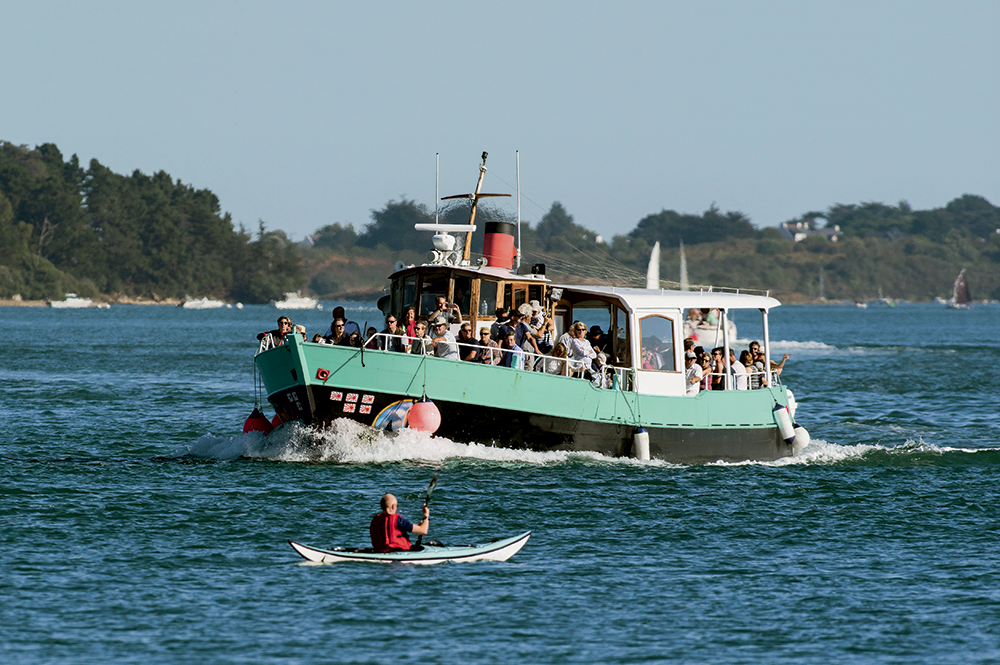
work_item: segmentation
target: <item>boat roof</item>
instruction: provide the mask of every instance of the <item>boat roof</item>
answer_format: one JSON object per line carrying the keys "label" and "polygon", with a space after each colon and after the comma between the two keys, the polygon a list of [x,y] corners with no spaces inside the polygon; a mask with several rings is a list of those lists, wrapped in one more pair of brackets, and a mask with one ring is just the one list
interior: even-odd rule
{"label": "boat roof", "polygon": [[771,296],[746,293],[702,290],[690,291],[603,286],[556,285],[552,287],[568,289],[575,293],[592,294],[596,296],[621,298],[632,310],[640,310],[705,308],[738,309],[769,309],[780,306],[780,302]]}
{"label": "boat roof", "polygon": [[487,276],[506,281],[534,281],[547,283],[550,281],[542,274],[519,274],[509,269],[492,266],[478,266],[474,265],[464,266],[459,266],[443,264],[426,264],[418,265],[409,265],[390,274],[389,279],[394,278],[397,274],[417,269],[431,270],[436,269],[442,269],[473,274],[481,277]]}

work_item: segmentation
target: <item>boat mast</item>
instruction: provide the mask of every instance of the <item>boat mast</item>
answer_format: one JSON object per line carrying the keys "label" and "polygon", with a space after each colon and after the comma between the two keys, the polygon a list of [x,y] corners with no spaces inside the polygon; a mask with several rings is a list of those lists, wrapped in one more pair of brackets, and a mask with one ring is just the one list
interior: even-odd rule
{"label": "boat mast", "polygon": [[436,153],[436,173],[435,196],[435,224],[439,224],[438,214],[439,216],[439,153]]}
{"label": "boat mast", "polygon": [[472,233],[475,229],[474,225],[479,199],[486,197],[510,196],[510,194],[490,193],[481,193],[481,189],[486,169],[485,165],[488,154],[485,150],[482,154],[482,162],[480,165],[480,173],[475,192],[470,194],[454,195],[440,198],[440,200],[467,198],[471,200],[470,220],[469,222],[470,230],[466,232],[466,240],[463,252],[463,260],[462,265],[468,265],[470,257]]}

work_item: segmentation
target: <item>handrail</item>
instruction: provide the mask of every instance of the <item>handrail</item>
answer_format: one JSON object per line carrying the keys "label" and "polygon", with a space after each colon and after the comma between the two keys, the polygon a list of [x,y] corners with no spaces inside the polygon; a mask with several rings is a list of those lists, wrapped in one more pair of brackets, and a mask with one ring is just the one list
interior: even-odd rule
{"label": "handrail", "polygon": [[[636,368],[604,365],[596,373],[600,378],[591,382],[596,386],[627,392],[635,392],[636,384],[635,380]],[[559,358],[553,356],[526,351],[522,351],[524,366],[518,370],[547,373],[545,365],[553,361],[562,362],[563,371],[552,375],[557,376],[576,377],[579,372],[582,377],[582,368],[578,367],[582,361],[574,361],[571,357]],[[364,340],[364,345],[369,352],[377,351],[382,353],[397,352],[388,350],[388,340],[395,339],[401,341],[407,350],[416,339],[404,334],[377,333]],[[459,350],[460,359],[462,349],[472,349],[478,352],[489,351],[494,357],[508,351],[500,347],[486,347],[481,344],[461,342],[456,339],[454,343]],[[272,335],[265,335],[261,340],[257,354],[275,347]],[[759,388],[763,389],[781,384],[779,378],[779,372],[770,371],[770,385],[762,384]],[[747,389],[751,389],[751,375],[763,373],[758,370],[747,370]],[[428,345],[424,355],[435,356],[435,351],[433,345]],[[711,372],[707,376],[725,376],[726,372]],[[377,348],[366,347],[372,340],[377,340]],[[465,361],[497,366],[498,362],[483,363],[479,361]],[[424,340],[431,341],[431,337],[425,337]]]}

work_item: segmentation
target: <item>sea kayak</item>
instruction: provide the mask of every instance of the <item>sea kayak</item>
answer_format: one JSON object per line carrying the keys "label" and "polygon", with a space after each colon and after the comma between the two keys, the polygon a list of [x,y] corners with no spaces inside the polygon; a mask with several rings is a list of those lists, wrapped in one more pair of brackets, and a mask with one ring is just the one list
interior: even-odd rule
{"label": "sea kayak", "polygon": [[447,546],[424,543],[420,550],[398,551],[386,553],[376,552],[369,548],[335,548],[330,550],[312,547],[288,540],[292,548],[308,561],[322,564],[350,561],[359,561],[385,563],[397,562],[426,565],[448,562],[494,561],[506,561],[523,547],[532,533],[526,532],[520,535],[483,544],[462,546]]}

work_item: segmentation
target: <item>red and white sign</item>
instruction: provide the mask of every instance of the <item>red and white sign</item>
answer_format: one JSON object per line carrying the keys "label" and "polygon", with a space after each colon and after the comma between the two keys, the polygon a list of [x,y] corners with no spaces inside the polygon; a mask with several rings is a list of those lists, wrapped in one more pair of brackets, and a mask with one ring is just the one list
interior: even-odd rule
{"label": "red and white sign", "polygon": [[343,393],[338,391],[332,391],[330,395],[330,400],[333,401],[339,401],[343,399]]}
{"label": "red and white sign", "polygon": [[348,413],[354,413],[357,405],[353,403],[343,403],[343,412]]}
{"label": "red and white sign", "polygon": [[356,393],[348,393],[346,396],[346,400],[344,401],[351,402],[357,402],[359,397],[360,396]]}

